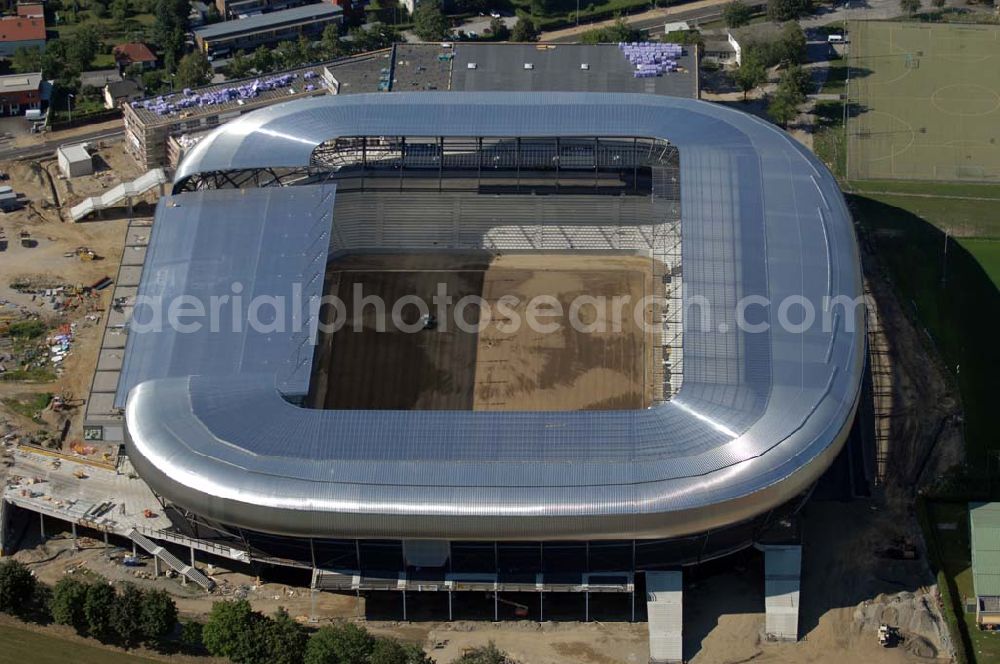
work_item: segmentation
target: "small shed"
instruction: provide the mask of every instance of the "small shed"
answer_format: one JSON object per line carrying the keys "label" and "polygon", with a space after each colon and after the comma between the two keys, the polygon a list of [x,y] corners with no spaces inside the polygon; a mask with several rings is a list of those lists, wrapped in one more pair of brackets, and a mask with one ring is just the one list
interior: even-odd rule
{"label": "small shed", "polygon": [[57,151],[57,157],[59,166],[62,173],[66,178],[71,178],[93,174],[93,161],[91,156],[84,145],[80,144],[74,145],[60,146]]}
{"label": "small shed", "polygon": [[1000,628],[1000,502],[976,502],[969,504],[971,544],[971,555],[974,591],[976,598],[976,623],[982,627],[995,629]]}

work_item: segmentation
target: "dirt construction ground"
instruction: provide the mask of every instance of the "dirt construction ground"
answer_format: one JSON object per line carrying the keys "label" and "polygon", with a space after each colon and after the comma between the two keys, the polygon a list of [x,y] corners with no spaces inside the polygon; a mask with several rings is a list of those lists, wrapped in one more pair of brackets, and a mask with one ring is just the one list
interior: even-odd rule
{"label": "dirt construction ground", "polygon": [[[320,339],[310,402],[328,408],[522,410],[638,409],[649,405],[655,382],[647,370],[654,345],[651,327],[640,323],[651,319],[651,312],[639,310],[637,323],[634,307],[652,288],[651,260],[645,256],[617,255],[443,253],[414,255],[386,254],[355,255],[336,260],[328,269],[326,290],[345,304],[340,328]],[[436,319],[431,329],[422,329],[420,308],[414,303],[398,309],[400,322],[394,322],[394,304],[415,296]],[[385,303],[383,317],[373,304],[361,305],[358,288],[363,297],[378,296]],[[442,288],[451,301],[438,308],[435,297]],[[612,300],[616,297],[628,298],[617,317]],[[324,320],[331,324],[335,312],[330,307]],[[535,324],[529,324],[531,311],[540,311]]]}

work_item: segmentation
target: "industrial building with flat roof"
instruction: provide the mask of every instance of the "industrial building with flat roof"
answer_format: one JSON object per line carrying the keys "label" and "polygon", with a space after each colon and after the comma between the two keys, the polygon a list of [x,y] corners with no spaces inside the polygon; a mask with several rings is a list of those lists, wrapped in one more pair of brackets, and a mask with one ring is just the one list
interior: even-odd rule
{"label": "industrial building with flat roof", "polygon": [[[679,70],[649,78],[635,78],[635,69],[616,44],[525,45],[519,44],[437,43],[433,44],[400,44],[388,49],[270,75],[195,89],[188,94],[179,92],[157,98],[167,102],[152,112],[142,101],[123,107],[128,151],[142,167],[175,166],[181,153],[178,143],[193,144],[186,136],[195,137],[231,118],[274,103],[305,96],[352,94],[368,92],[474,90],[519,91],[541,89],[538,79],[557,90],[581,92],[597,91],[650,93],[689,98],[698,98],[697,52],[685,50],[677,59]],[[222,101],[214,93],[263,80],[272,80],[286,74],[291,76],[285,85]],[[536,67],[532,70],[524,70],[526,60]],[[468,69],[469,62],[478,64],[474,73]],[[197,99],[197,103],[187,104],[184,99]]]}
{"label": "industrial building with flat roof", "polygon": [[251,16],[237,20],[224,21],[198,28],[194,31],[196,44],[203,53],[210,56],[226,56],[239,50],[248,52],[262,46],[271,46],[283,41],[294,41],[300,38],[318,39],[328,25],[339,25],[343,19],[343,9],[329,2],[322,2]]}
{"label": "industrial building with flat roof", "polygon": [[976,601],[976,622],[981,626],[996,629],[1000,624],[1000,502],[977,502],[969,504],[970,532],[970,545],[974,592]]}

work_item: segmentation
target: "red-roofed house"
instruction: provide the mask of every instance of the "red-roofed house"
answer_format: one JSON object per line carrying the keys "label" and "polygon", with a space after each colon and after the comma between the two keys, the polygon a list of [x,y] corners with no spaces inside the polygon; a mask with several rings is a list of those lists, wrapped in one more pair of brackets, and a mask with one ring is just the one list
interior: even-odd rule
{"label": "red-roofed house", "polygon": [[46,34],[44,17],[37,17],[33,18],[17,16],[0,18],[0,56],[10,57],[20,48],[36,48],[43,50],[45,46]]}
{"label": "red-roofed house", "polygon": [[114,58],[120,69],[133,64],[140,64],[143,69],[155,68],[157,58],[150,48],[146,44],[139,42],[132,42],[118,45],[114,47],[113,52]]}
{"label": "red-roofed house", "polygon": [[44,5],[40,2],[21,2],[17,4],[17,16],[24,18],[42,18],[44,15]]}

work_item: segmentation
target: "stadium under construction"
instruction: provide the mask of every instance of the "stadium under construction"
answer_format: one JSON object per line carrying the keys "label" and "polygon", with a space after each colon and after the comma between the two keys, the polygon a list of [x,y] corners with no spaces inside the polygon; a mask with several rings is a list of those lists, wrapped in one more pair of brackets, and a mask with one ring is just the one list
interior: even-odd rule
{"label": "stadium under construction", "polygon": [[[782,131],[752,116],[703,101],[640,94],[416,92],[303,99],[269,107],[232,120],[196,144],[176,172],[172,193],[159,201],[117,389],[116,405],[125,409],[127,459],[174,518],[165,541],[213,543],[258,560],[310,569],[314,589],[443,591],[452,592],[569,592],[646,593],[653,659],[680,659],[680,569],[756,545],[766,553],[768,632],[796,639],[799,559],[793,517],[845,445],[861,398],[866,340],[860,266],[851,219],[835,179],[816,158]],[[642,302],[624,325],[595,333],[563,326],[552,334],[498,325],[529,314],[525,299],[542,296],[560,310],[582,295]],[[442,283],[454,298],[432,317],[416,306],[399,310],[405,331],[379,331],[362,304],[338,310],[328,302],[360,291],[391,302],[411,295],[429,302]],[[156,324],[152,303],[214,298],[227,325],[190,328]],[[478,297],[471,329],[442,325],[469,297]],[[503,320],[484,321],[482,309],[518,295]],[[248,324],[252,308],[268,301],[264,324]],[[356,325],[323,332],[337,316]]]}

